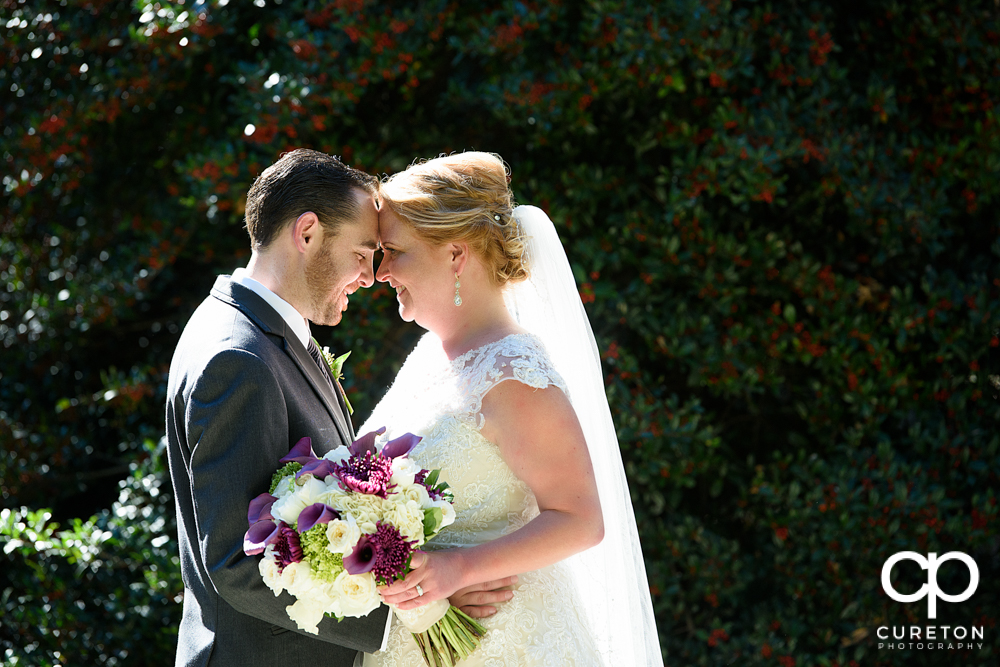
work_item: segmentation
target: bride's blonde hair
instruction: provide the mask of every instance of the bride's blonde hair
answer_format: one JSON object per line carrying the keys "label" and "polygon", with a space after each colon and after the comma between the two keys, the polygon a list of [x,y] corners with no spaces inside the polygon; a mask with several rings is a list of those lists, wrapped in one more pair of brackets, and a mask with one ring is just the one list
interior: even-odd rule
{"label": "bride's blonde hair", "polygon": [[508,186],[508,169],[499,155],[482,152],[464,152],[415,163],[406,169],[387,178],[381,185],[380,194],[383,203],[414,229],[419,236],[434,246],[460,241],[467,243],[483,262],[494,284],[498,286],[527,279],[528,271],[523,258],[525,241],[522,230],[513,217],[513,196]]}

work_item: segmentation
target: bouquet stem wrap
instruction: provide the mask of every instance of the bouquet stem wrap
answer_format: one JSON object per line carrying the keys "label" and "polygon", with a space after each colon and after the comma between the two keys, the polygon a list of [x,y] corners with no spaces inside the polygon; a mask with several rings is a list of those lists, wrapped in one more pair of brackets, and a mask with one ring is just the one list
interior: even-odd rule
{"label": "bouquet stem wrap", "polygon": [[459,661],[468,657],[478,646],[486,631],[484,627],[457,608],[452,606],[445,598],[413,610],[401,610],[391,606],[397,618],[412,634],[428,667],[454,667]]}
{"label": "bouquet stem wrap", "polygon": [[444,618],[451,605],[447,599],[441,599],[415,609],[401,610],[394,605],[390,605],[399,621],[413,634],[420,634],[426,631],[437,622]]}

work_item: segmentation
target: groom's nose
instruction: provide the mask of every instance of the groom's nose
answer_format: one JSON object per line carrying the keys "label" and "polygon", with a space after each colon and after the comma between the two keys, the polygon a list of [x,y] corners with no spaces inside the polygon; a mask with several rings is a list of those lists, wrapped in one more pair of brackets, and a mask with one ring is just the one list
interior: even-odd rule
{"label": "groom's nose", "polygon": [[371,287],[374,283],[373,264],[372,266],[373,259],[365,263],[358,280],[361,287],[367,288]]}

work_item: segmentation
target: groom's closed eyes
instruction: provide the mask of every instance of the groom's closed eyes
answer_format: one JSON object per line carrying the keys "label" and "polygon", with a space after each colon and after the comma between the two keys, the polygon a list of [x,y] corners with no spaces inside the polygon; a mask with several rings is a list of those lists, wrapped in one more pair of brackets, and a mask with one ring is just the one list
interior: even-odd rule
{"label": "groom's closed eyes", "polygon": [[375,251],[380,249],[379,243],[375,240],[370,239],[361,242],[357,247],[356,250],[365,257],[373,256]]}

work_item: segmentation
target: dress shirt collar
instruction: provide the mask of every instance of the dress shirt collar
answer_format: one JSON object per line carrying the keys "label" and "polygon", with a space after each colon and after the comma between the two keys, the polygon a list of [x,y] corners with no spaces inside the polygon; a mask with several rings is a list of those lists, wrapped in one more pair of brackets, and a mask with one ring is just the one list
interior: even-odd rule
{"label": "dress shirt collar", "polygon": [[257,280],[250,278],[245,268],[237,268],[232,275],[232,281],[253,291],[266,301],[286,322],[305,348],[308,348],[310,337],[310,331],[308,322],[293,306],[273,292]]}

